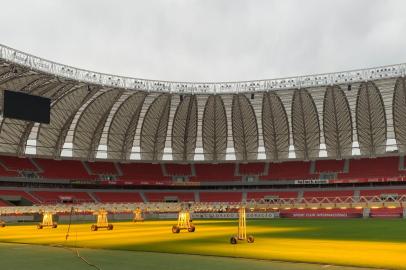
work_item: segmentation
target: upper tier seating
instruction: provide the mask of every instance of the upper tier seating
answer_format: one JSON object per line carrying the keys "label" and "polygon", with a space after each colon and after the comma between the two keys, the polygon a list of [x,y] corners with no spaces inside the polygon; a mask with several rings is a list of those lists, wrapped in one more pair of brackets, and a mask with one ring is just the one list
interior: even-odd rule
{"label": "upper tier seating", "polygon": [[94,200],[85,192],[73,192],[53,191],[35,191],[31,192],[36,198],[40,199],[42,203],[56,203],[64,201],[71,201],[74,203],[94,202]]}
{"label": "upper tier seating", "polygon": [[239,175],[264,175],[265,173],[265,163],[241,163],[239,164],[238,165],[239,171]]}
{"label": "upper tier seating", "polygon": [[200,192],[200,201],[203,202],[241,202],[242,200],[242,192]]}
{"label": "upper tier seating", "polygon": [[119,165],[122,171],[123,175],[117,179],[120,180],[130,181],[135,183],[139,183],[145,181],[163,181],[163,182],[167,181],[171,181],[171,178],[163,176],[161,166],[160,164],[142,163],[121,163]]}
{"label": "upper tier seating", "polygon": [[123,203],[130,202],[128,203],[135,202],[143,202],[143,200],[141,196],[138,192],[93,192],[94,196],[96,197],[99,202],[108,203],[114,202],[121,203],[119,202]]}
{"label": "upper tier seating", "polygon": [[114,163],[110,162],[98,161],[96,162],[86,162],[86,164],[91,172],[92,175],[118,175],[118,173]]}
{"label": "upper tier seating", "polygon": [[11,156],[0,156],[0,161],[8,171],[37,171],[37,169],[33,163],[27,158],[22,158]]}
{"label": "upper tier seating", "polygon": [[72,179],[89,180],[93,180],[97,179],[97,176],[92,176],[88,174],[81,161],[73,160],[56,160],[36,158],[35,161],[44,172],[39,174],[45,178],[58,179]]}
{"label": "upper tier seating", "polygon": [[315,162],[315,172],[318,173],[333,173],[337,172],[340,173],[344,171],[345,160],[318,160],[316,161]]}
{"label": "upper tier seating", "polygon": [[266,197],[270,197],[288,199],[296,199],[298,196],[298,192],[294,191],[260,191],[256,192],[247,192],[247,201],[251,200],[252,199],[258,200],[263,199]]}
{"label": "upper tier seating", "polygon": [[145,195],[149,203],[150,202],[163,202],[169,199],[176,198],[180,201],[182,202],[186,202],[195,201],[193,192],[146,192]]}
{"label": "upper tier seating", "polygon": [[195,164],[196,177],[191,177],[191,181],[197,181],[201,182],[212,181],[228,181],[239,180],[242,178],[235,175],[235,168],[234,164],[230,163],[226,163],[222,164]]}
{"label": "upper tier seating", "polygon": [[172,176],[191,176],[192,174],[192,170],[191,166],[193,165],[185,164],[164,164],[165,167],[167,175]]}
{"label": "upper tier seating", "polygon": [[18,172],[16,171],[12,171],[6,170],[0,163],[0,176],[3,177],[18,177],[20,176]]}
{"label": "upper tier seating", "polygon": [[276,163],[270,163],[269,171],[267,175],[260,177],[263,180],[286,180],[293,179],[291,180],[302,179],[316,179],[319,177],[316,175],[310,174],[310,166],[311,162],[297,161],[288,161],[290,162]]}
{"label": "upper tier seating", "polygon": [[368,159],[370,158],[358,159],[360,160],[354,159],[350,160],[349,167],[349,173],[342,173],[338,175],[338,179],[353,178],[390,177],[399,176],[399,157],[381,157],[379,158],[374,158]]}

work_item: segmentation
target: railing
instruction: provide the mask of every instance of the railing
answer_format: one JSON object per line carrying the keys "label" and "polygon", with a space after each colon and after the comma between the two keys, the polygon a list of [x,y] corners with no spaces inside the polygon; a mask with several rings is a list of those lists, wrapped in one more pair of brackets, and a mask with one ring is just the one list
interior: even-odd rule
{"label": "railing", "polygon": [[50,74],[60,77],[85,83],[113,87],[154,92],[158,92],[198,94],[228,93],[251,92],[288,89],[312,87],[339,84],[347,84],[372,80],[404,76],[406,71],[406,63],[400,64],[348,71],[291,77],[274,79],[231,82],[181,82],[141,79],[114,75],[102,73],[76,68],[51,61],[22,52],[0,44],[0,58],[12,63],[26,67],[33,70]]}

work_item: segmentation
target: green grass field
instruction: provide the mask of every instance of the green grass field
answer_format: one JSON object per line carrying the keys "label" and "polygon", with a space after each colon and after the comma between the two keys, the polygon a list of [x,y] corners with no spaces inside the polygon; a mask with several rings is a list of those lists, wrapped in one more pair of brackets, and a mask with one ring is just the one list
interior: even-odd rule
{"label": "green grass field", "polygon": [[[194,222],[196,229],[195,233],[182,232],[178,234],[171,234],[171,227],[176,221],[147,221],[142,223],[122,222],[114,223],[114,231],[101,230],[96,232],[90,232],[90,224],[73,224],[71,228],[70,237],[65,241],[67,225],[61,225],[56,229],[46,228],[42,230],[37,230],[34,224],[9,226],[0,229],[0,242],[51,245],[61,245],[82,247],[87,258],[100,261],[100,257],[113,264],[117,260],[127,262],[125,252],[118,252],[117,250],[206,255],[300,262],[395,269],[406,269],[406,220],[397,219],[377,220],[363,220],[359,219],[343,220],[332,219],[318,220],[304,220],[277,219],[273,220],[248,220],[248,233],[254,235],[256,243],[250,244],[242,242],[236,245],[229,245],[229,238],[236,233],[238,223],[234,220],[198,220]],[[224,265],[244,265],[245,260],[239,264],[237,260],[197,256],[201,259],[191,259],[169,256],[182,259],[171,261],[178,266],[170,269],[190,269],[194,266],[182,268],[189,264],[182,260],[195,262],[199,265],[198,269],[245,269],[236,267],[228,268]],[[153,269],[153,262],[156,266],[167,264],[162,256],[168,259],[168,254],[140,253],[129,252],[143,259],[135,260],[136,264],[145,263],[152,268],[144,267],[138,269]],[[18,250],[5,257],[11,262],[14,254],[17,260],[22,256]],[[266,268],[253,268],[257,263],[267,265],[265,261],[255,261],[248,264],[253,269],[264,269]],[[285,268],[281,267],[273,268],[268,265],[266,269],[319,269],[303,267],[297,268]],[[1,257],[5,256],[4,246],[0,246],[0,260],[4,261]],[[104,265],[108,268],[109,263],[105,262],[99,262]],[[99,252],[111,254],[98,256]],[[220,264],[215,260],[225,260]],[[50,260],[54,255],[50,251]]]}

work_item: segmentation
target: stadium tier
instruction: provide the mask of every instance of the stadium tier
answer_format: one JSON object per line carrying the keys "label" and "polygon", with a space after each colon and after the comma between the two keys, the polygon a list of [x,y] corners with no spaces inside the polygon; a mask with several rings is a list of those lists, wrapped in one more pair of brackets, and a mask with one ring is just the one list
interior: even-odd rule
{"label": "stadium tier", "polygon": [[[206,163],[177,164],[167,163],[158,164],[150,163],[126,163],[99,161],[85,162],[74,160],[56,160],[39,158],[15,157],[0,156],[0,178],[11,178],[32,177],[42,179],[85,180],[91,182],[95,182],[99,180],[106,180],[105,176],[112,177],[109,182],[131,184],[150,184],[171,185],[181,176],[184,182],[205,182],[209,183],[218,182],[228,182],[245,181],[246,176],[258,177],[251,181],[277,183],[283,180],[287,183],[292,183],[299,180],[322,180],[333,183],[348,182],[354,183],[371,182],[403,182],[406,175],[402,157],[387,157],[338,160],[319,160],[311,162],[293,161],[288,161],[280,163],[218,163],[214,164]],[[23,172],[35,173],[27,176]]]}

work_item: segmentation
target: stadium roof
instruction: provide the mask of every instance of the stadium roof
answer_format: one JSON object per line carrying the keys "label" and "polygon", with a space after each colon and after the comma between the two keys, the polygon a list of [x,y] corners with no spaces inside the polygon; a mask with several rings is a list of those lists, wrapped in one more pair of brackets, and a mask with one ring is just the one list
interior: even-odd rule
{"label": "stadium roof", "polygon": [[278,79],[243,82],[197,83],[187,82],[168,82],[121,77],[74,68],[43,59],[0,45],[0,89],[10,89],[51,98],[51,123],[48,125],[1,118],[0,137],[0,152],[16,155],[22,155],[28,152],[41,156],[60,158],[66,156],[91,160],[99,157],[117,160],[140,159],[146,161],[172,159],[177,161],[250,160],[265,159],[277,161],[293,157],[307,160],[327,156],[331,158],[346,158],[358,152],[366,156],[384,155],[388,149],[388,139],[395,142],[392,149],[403,152],[406,144],[406,113],[405,64],[343,72]]}

